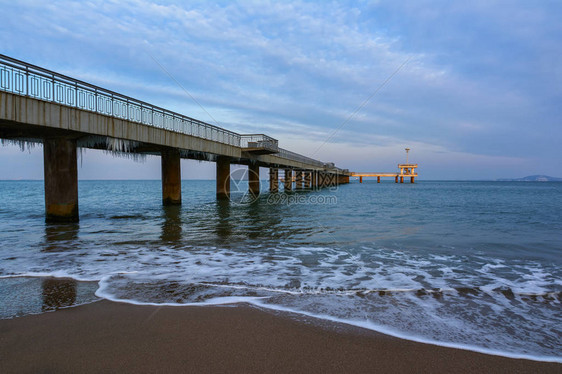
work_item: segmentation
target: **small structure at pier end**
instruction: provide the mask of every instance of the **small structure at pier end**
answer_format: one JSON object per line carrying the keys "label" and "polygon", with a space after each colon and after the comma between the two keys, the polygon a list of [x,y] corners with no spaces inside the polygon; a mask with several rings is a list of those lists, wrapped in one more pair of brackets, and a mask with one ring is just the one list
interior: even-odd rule
{"label": "small structure at pier end", "polygon": [[418,175],[416,170],[418,166],[418,164],[409,163],[408,154],[411,148],[406,148],[407,159],[405,164],[398,164],[399,172],[395,173],[389,172],[375,172],[371,173],[369,172],[361,173],[363,172],[355,173],[350,174],[354,177],[358,177],[361,184],[363,181],[363,177],[377,177],[377,183],[380,183],[381,177],[395,177],[395,183],[404,183],[404,178],[410,178],[410,183],[414,183],[415,179]]}

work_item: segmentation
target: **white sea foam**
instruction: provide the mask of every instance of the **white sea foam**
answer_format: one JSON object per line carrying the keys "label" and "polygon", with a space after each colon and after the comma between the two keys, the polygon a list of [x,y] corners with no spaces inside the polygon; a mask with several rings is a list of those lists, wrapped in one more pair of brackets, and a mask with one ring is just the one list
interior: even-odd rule
{"label": "white sea foam", "polygon": [[[197,247],[176,248],[160,246],[156,249],[137,245],[122,245],[118,248],[83,246],[68,251],[29,253],[1,263],[0,278],[20,276],[71,278],[81,281],[99,281],[96,295],[114,301],[145,305],[210,305],[248,303],[266,308],[292,312],[366,328],[405,339],[509,357],[561,362],[555,354],[561,342],[561,332],[554,326],[559,319],[559,283],[553,269],[537,263],[505,262],[493,258],[457,256],[426,256],[368,246],[358,249],[294,246],[241,248]],[[520,340],[509,331],[516,331],[523,335],[543,334],[531,342]],[[538,297],[538,301],[530,300],[526,295]],[[501,352],[495,350],[499,345],[506,348]],[[0,252],[0,257],[8,257],[7,253]]]}

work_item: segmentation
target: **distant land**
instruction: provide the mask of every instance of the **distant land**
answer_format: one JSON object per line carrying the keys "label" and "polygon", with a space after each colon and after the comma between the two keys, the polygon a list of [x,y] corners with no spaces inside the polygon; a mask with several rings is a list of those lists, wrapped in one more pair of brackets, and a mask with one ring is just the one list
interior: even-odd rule
{"label": "distant land", "polygon": [[553,182],[551,181],[558,182],[562,182],[562,178],[553,177],[544,175],[531,175],[533,176],[528,176],[521,178],[509,179],[505,178],[501,179],[497,179],[497,181],[538,181],[542,182],[544,181]]}

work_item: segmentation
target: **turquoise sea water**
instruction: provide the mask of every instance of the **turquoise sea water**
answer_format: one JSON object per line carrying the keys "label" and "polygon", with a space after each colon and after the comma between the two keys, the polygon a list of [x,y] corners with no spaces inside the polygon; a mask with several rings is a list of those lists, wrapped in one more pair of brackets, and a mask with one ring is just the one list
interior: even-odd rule
{"label": "turquoise sea water", "polygon": [[509,356],[562,362],[562,183],[534,182],[442,182],[424,181],[414,184],[356,182],[333,189],[274,194],[265,191],[256,202],[244,205],[236,195],[233,202],[216,202],[214,181],[182,181],[183,206],[162,208],[160,181],[79,181],[80,224],[49,225],[44,223],[43,181],[5,181],[0,184],[0,318],[51,310],[59,306],[88,302],[98,297],[141,304],[198,305],[246,302],[266,308],[290,311],[357,325],[409,339]]}

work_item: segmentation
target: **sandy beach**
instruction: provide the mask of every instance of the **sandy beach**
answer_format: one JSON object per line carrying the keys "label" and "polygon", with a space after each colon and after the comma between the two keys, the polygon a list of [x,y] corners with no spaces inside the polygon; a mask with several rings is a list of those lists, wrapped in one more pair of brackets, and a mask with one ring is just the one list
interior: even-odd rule
{"label": "sandy beach", "polygon": [[48,313],[0,321],[0,373],[113,373],[195,372],[200,373],[288,373],[443,373],[447,372],[464,373],[562,373],[562,364],[512,359],[406,341],[366,330],[297,316],[263,311],[249,306],[223,307],[165,307],[137,306],[105,301]]}

